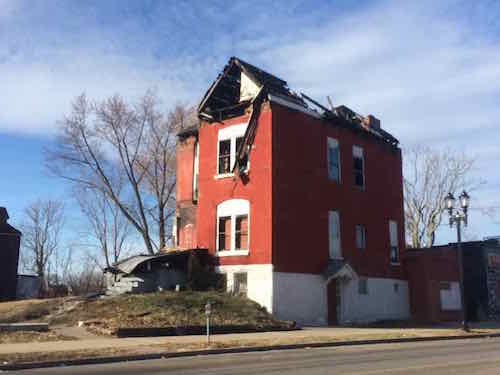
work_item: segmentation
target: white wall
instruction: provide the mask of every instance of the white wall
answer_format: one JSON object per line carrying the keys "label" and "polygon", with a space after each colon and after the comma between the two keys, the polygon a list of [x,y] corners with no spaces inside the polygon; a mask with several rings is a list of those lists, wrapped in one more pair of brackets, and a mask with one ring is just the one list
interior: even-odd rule
{"label": "white wall", "polygon": [[[368,295],[359,294],[358,283],[358,278],[342,282],[341,291],[341,311],[340,322],[344,324],[366,322],[371,322],[379,320],[386,320],[407,319],[410,317],[408,283],[403,280],[380,278],[367,278]],[[397,293],[394,289],[395,283],[399,284]]]}
{"label": "white wall", "polygon": [[234,273],[245,272],[247,273],[247,294],[248,298],[258,303],[262,306],[266,307],[267,311],[271,313],[273,312],[273,269],[271,264],[264,264],[260,265],[229,265],[216,267],[217,272],[225,273],[227,277],[227,287],[229,292],[233,290]]}
{"label": "white wall", "polygon": [[274,272],[274,290],[273,313],[278,319],[293,320],[301,324],[318,325],[327,325],[327,310],[326,281],[323,276],[314,274],[292,273],[288,273]]}

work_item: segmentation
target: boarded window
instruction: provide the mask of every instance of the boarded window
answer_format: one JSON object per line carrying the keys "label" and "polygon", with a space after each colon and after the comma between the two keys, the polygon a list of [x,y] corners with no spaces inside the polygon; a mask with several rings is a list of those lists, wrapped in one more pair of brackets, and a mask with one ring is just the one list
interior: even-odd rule
{"label": "boarded window", "polygon": [[230,250],[231,246],[230,242],[231,240],[231,218],[229,217],[220,217],[219,220],[219,231],[218,236],[219,242],[219,246],[218,251],[225,250]]}
{"label": "boarded window", "polygon": [[399,257],[398,236],[398,226],[396,221],[390,219],[389,223],[390,245],[390,259],[391,263],[399,263]]}
{"label": "boarded window", "polygon": [[247,273],[245,272],[241,272],[239,273],[234,273],[234,283],[233,287],[234,293],[238,294],[247,295]]}
{"label": "boarded window", "polygon": [[367,295],[368,293],[368,283],[366,278],[359,278],[358,281],[358,293],[362,295]]}
{"label": "boarded window", "polygon": [[353,168],[354,182],[355,186],[363,190],[365,186],[364,175],[364,162],[363,149],[358,146],[353,146]]}
{"label": "boarded window", "polygon": [[340,164],[339,145],[337,140],[332,138],[327,138],[327,151],[328,173],[328,177],[330,181],[340,182]]}
{"label": "boarded window", "polygon": [[231,140],[221,140],[223,141],[219,141],[219,154],[218,173],[221,174],[230,173],[231,151]]}
{"label": "boarded window", "polygon": [[246,215],[236,216],[235,227],[235,249],[239,250],[240,249],[248,249],[248,216]]}
{"label": "boarded window", "polygon": [[460,291],[458,282],[440,282],[440,305],[442,311],[456,311],[461,309]]}
{"label": "boarded window", "polygon": [[359,249],[365,249],[366,245],[366,238],[365,227],[362,225],[356,225],[356,247]]}
{"label": "boarded window", "polygon": [[328,226],[329,234],[329,254],[331,259],[337,259],[342,257],[341,245],[340,230],[340,226],[339,211],[329,211],[329,223],[328,221],[329,227]]}

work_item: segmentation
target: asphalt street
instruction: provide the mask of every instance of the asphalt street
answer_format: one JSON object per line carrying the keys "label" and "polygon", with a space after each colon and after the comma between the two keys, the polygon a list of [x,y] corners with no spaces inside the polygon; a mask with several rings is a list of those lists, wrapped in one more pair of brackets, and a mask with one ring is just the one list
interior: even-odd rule
{"label": "asphalt street", "polygon": [[202,374],[206,375],[239,374],[263,374],[312,375],[321,374],[366,375],[389,374],[425,374],[436,375],[440,374],[469,375],[475,374],[496,375],[500,374],[500,339],[474,339],[421,343],[385,344],[348,347],[288,350],[254,353],[217,355],[116,363],[112,364],[53,368],[20,371],[15,373],[32,374],[110,374],[124,375],[131,374]]}

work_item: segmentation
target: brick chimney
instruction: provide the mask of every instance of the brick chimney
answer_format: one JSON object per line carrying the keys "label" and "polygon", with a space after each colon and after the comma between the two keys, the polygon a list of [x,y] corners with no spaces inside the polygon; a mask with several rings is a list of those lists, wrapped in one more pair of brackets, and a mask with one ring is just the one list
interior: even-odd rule
{"label": "brick chimney", "polygon": [[380,129],[380,120],[378,119],[374,116],[370,114],[363,119],[363,125],[368,128],[371,128],[376,130]]}
{"label": "brick chimney", "polygon": [[0,224],[6,224],[9,218],[7,210],[5,207],[0,207]]}

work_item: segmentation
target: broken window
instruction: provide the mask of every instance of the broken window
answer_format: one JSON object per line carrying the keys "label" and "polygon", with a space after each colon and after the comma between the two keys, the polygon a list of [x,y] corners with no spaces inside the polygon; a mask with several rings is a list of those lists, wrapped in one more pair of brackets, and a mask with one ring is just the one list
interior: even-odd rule
{"label": "broken window", "polygon": [[230,170],[231,164],[231,140],[229,139],[230,140],[225,140],[219,141],[219,156],[218,173],[221,174],[229,173],[232,171]]}
{"label": "broken window", "polygon": [[353,146],[353,168],[354,182],[355,186],[363,190],[365,186],[364,169],[364,164],[363,149],[358,146]]}
{"label": "broken window", "polygon": [[231,246],[231,217],[220,217],[219,220],[219,230],[218,239],[219,237],[218,246],[218,250],[221,251],[226,250],[230,250]]}
{"label": "broken window", "polygon": [[391,263],[399,263],[399,258],[398,237],[398,226],[396,221],[390,219],[389,223],[390,245],[390,259]]}
{"label": "broken window", "polygon": [[[239,164],[238,167],[241,171],[245,171],[247,168],[248,155],[249,154],[245,153],[245,156],[239,160]],[[236,139],[236,155],[237,155],[242,143],[243,143],[244,137],[239,137],[237,138]]]}
{"label": "broken window", "polygon": [[247,273],[245,272],[239,272],[234,274],[233,292],[236,294],[247,295]]}
{"label": "broken window", "polygon": [[356,225],[356,247],[359,249],[365,249],[366,245],[366,238],[365,227],[362,225]]}
{"label": "broken window", "polygon": [[248,249],[248,215],[241,215],[236,217],[235,228],[235,250]]}
{"label": "broken window", "polygon": [[[237,157],[237,153],[243,142],[247,124],[240,124],[238,125],[233,125],[219,130],[218,135],[218,174],[223,175],[232,173]],[[247,157],[240,161],[239,167],[240,171],[246,171],[248,167]]]}
{"label": "broken window", "polygon": [[332,138],[327,138],[327,151],[328,173],[328,177],[330,181],[340,182],[340,164],[339,145],[337,140]]}

